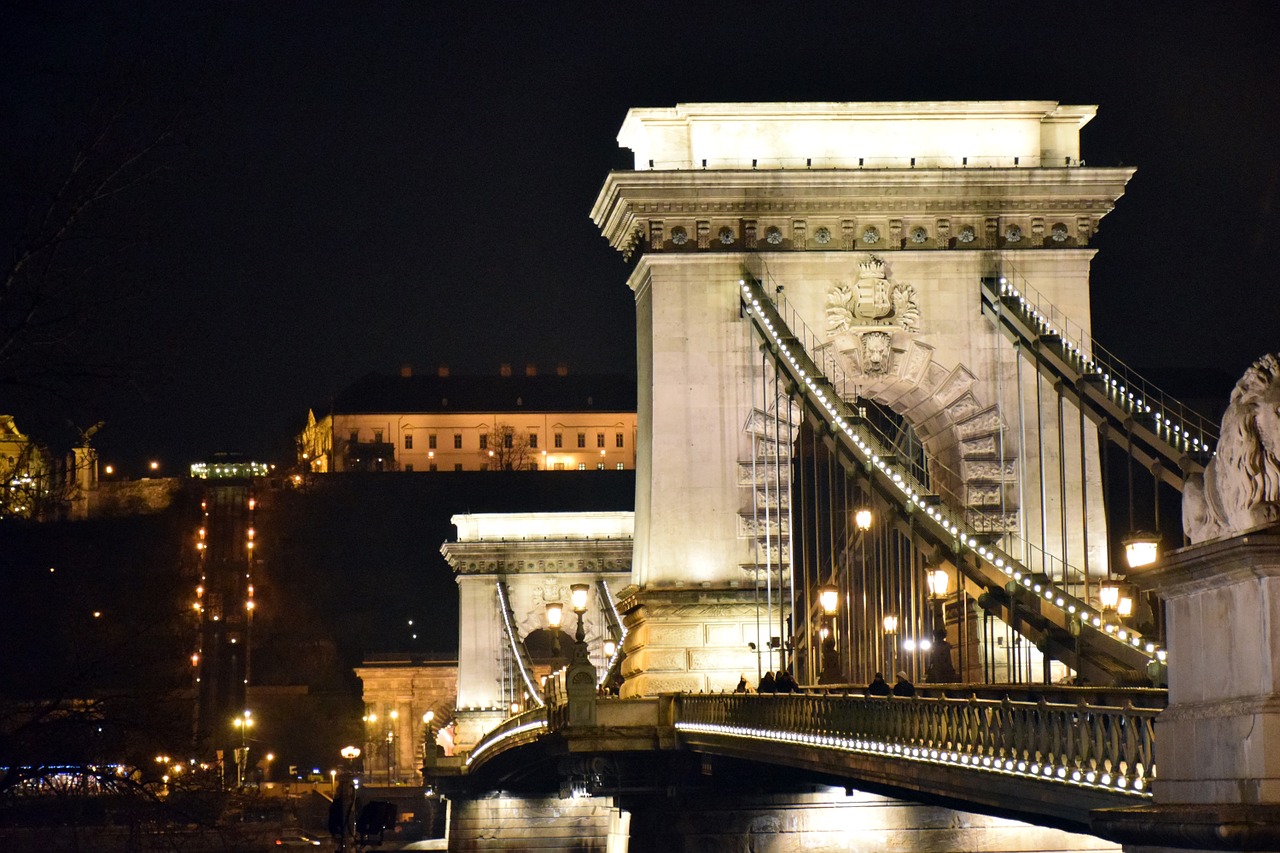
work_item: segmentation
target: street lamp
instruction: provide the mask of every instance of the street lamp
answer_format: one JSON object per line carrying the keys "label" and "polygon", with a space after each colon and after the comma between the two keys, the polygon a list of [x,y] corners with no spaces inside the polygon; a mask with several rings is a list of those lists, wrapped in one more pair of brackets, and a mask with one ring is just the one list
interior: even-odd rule
{"label": "street lamp", "polygon": [[249,729],[254,725],[250,709],[245,709],[241,715],[233,718],[233,726],[240,731],[241,746],[236,750],[237,770],[237,787],[243,787],[244,783],[245,769],[248,758],[247,734]]}
{"label": "street lamp", "polygon": [[435,755],[434,740],[434,728],[433,723],[435,715],[434,710],[428,710],[423,714],[422,721],[424,725],[424,740],[423,751],[425,763],[430,764],[434,762]]}
{"label": "street lamp", "polygon": [[393,765],[398,771],[398,762],[396,761],[395,746],[395,737],[398,718],[398,710],[393,709],[389,714],[389,720],[386,740],[387,746],[387,779],[388,785],[392,785]]}
{"label": "street lamp", "polygon": [[553,602],[545,604],[547,622],[551,630],[552,640],[552,654],[554,658],[558,660],[561,653],[559,636],[563,617],[563,604],[560,602]]}
{"label": "street lamp", "polygon": [[819,587],[818,594],[819,601],[825,616],[829,617],[835,615],[838,609],[839,599],[839,590],[834,584],[827,584]]}
{"label": "street lamp", "polygon": [[1123,541],[1127,564],[1131,569],[1143,567],[1155,563],[1158,558],[1159,546],[1159,537],[1155,534],[1143,531],[1137,531],[1127,536]]}
{"label": "street lamp", "polygon": [[585,633],[583,617],[587,607],[587,600],[590,588],[588,584],[579,583],[571,585],[571,600],[573,609],[577,616],[577,625],[575,635],[575,643],[585,643]]}
{"label": "street lamp", "polygon": [[269,753],[265,756],[264,775],[264,780],[262,781],[269,783],[271,774],[270,772],[271,768],[271,763],[274,761],[275,757],[274,753]]}
{"label": "street lamp", "polygon": [[856,509],[854,515],[855,525],[859,531],[865,532],[871,528],[873,518],[871,508],[863,506]]}

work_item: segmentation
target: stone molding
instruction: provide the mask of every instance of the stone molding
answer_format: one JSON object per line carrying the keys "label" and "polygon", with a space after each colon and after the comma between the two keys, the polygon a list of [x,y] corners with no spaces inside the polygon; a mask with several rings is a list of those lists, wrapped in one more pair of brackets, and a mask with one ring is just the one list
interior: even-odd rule
{"label": "stone molding", "polygon": [[447,543],[440,549],[456,574],[481,574],[630,572],[632,559],[632,541],[620,540],[557,540],[542,542],[523,540]]}
{"label": "stone molding", "polygon": [[[743,251],[745,242],[700,239],[726,226],[739,235],[746,219],[759,234],[777,228],[783,237],[772,250],[851,250],[869,227],[878,230],[879,240],[862,248],[928,250],[1014,248],[1077,248],[1088,244],[1102,217],[1112,210],[1134,170],[1130,168],[901,169],[745,171],[643,171],[610,173],[592,209],[592,217],[612,246],[628,255],[644,240],[650,251]],[[675,226],[700,235],[699,241],[674,242],[669,238]],[[952,237],[968,227],[979,237],[967,243]],[[1010,226],[1015,226],[1022,239],[1009,240]],[[911,235],[921,228],[926,238],[915,242]]]}

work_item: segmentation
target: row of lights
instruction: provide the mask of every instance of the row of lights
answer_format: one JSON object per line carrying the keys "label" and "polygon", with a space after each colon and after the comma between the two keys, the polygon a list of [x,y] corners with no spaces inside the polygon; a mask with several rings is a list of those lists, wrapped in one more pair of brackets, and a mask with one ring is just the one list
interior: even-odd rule
{"label": "row of lights", "polygon": [[865,754],[884,755],[901,759],[956,766],[1076,786],[1093,788],[1145,797],[1151,796],[1142,777],[1136,775],[1131,779],[1122,774],[1088,769],[1071,768],[1033,761],[974,755],[953,750],[908,746],[867,738],[854,738],[809,734],[787,731],[713,724],[676,722],[675,729],[694,733],[722,735],[768,741],[784,741]]}
{"label": "row of lights", "polygon": [[[743,296],[771,337],[778,350],[790,363],[798,376],[827,411],[834,426],[845,434],[871,463],[882,471],[910,504],[921,509],[962,547],[967,547],[995,567],[1052,603],[1065,608],[1070,615],[1080,614],[1083,619],[1097,628],[1103,628],[1105,621],[1102,615],[1074,597],[1056,590],[1050,585],[1033,584],[1031,578],[1014,569],[1013,562],[993,549],[979,543],[974,536],[930,501],[882,458],[871,444],[862,438],[839,412],[835,403],[806,371],[784,342],[771,321],[760,309],[760,303],[744,279],[739,279]],[[1105,631],[1138,650],[1153,655],[1162,662],[1166,660],[1165,652],[1152,643],[1144,643],[1140,635],[1111,625]]]}
{"label": "row of lights", "polygon": [[469,766],[482,754],[505,740],[527,732],[547,728],[549,724],[544,720],[534,720],[501,732],[492,738],[481,742],[468,754],[465,764]]}
{"label": "row of lights", "polygon": [[1153,412],[1150,404],[1141,397],[1137,397],[1118,379],[1110,374],[1109,370],[1083,351],[1077,343],[1060,334],[1045,315],[1016,288],[1008,283],[1006,277],[1000,277],[1001,295],[1017,298],[1023,310],[1039,327],[1041,331],[1061,338],[1064,346],[1075,358],[1079,359],[1085,370],[1101,377],[1109,392],[1132,412],[1152,415],[1157,432],[1163,432],[1170,443],[1182,442],[1180,449],[1201,452],[1208,452],[1212,449],[1208,440],[1192,434],[1192,430],[1181,421],[1169,417],[1167,413]]}

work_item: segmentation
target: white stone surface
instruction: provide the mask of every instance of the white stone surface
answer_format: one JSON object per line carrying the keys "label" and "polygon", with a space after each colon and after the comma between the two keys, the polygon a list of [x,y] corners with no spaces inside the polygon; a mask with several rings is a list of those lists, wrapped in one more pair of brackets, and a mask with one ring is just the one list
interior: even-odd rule
{"label": "white stone surface", "polygon": [[1015,166],[1063,165],[1079,159],[1079,130],[1097,113],[1095,106],[1065,106],[1052,101],[942,102],[695,103],[666,108],[637,108],[630,110],[618,135],[619,145],[635,151],[635,169],[701,168],[705,159],[707,168],[850,168],[861,158],[868,167],[908,166],[927,167],[960,167],[967,156],[971,166]]}

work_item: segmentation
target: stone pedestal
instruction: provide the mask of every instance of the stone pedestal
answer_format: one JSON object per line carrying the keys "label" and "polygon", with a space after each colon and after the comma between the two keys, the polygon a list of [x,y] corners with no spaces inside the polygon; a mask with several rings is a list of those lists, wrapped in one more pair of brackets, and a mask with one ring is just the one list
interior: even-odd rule
{"label": "stone pedestal", "polygon": [[1182,849],[1232,849],[1275,850],[1280,837],[1280,527],[1273,527],[1180,549],[1149,570],[1130,577],[1142,587],[1154,590],[1164,599],[1169,651],[1169,706],[1156,720],[1158,775],[1153,787],[1155,805],[1103,815],[1094,826],[1135,845],[1131,850]]}
{"label": "stone pedestal", "polygon": [[[771,622],[762,591],[758,609],[755,591],[749,589],[702,586],[694,588],[664,587],[626,590],[619,607],[626,626],[623,699],[669,692],[731,692],[744,674],[752,682],[757,675],[757,656],[749,644],[754,642],[758,650],[766,647],[771,631]],[[778,635],[777,625],[772,623],[772,635]]]}

